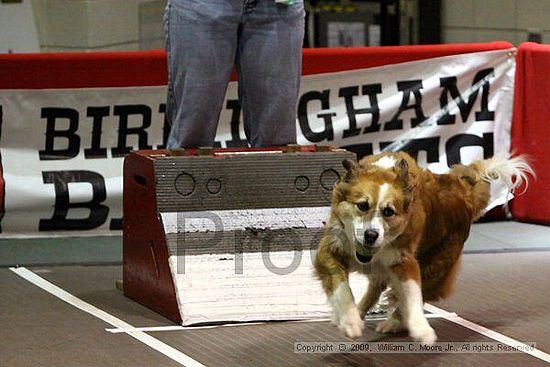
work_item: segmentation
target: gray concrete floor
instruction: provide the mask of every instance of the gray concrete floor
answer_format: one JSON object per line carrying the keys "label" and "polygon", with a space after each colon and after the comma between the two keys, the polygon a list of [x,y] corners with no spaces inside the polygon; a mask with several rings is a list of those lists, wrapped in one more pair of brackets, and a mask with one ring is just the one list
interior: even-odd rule
{"label": "gray concrete floor", "polygon": [[[550,227],[512,222],[476,224],[466,245],[455,293],[448,299],[434,305],[474,323],[523,342],[535,342],[539,350],[550,354],[550,309],[547,304],[550,288]],[[181,365],[125,334],[110,334],[105,331],[110,325],[48,294],[4,268],[0,270],[0,285],[3,295],[0,299],[0,366],[172,366]],[[346,341],[328,321],[307,323],[270,323],[263,325],[243,325],[210,329],[193,329],[147,334],[207,366],[451,366],[544,366],[550,363],[523,353],[505,354],[332,354],[293,354],[293,343],[300,341]],[[121,265],[69,266],[42,265],[29,268],[44,278],[86,302],[134,326],[155,326],[172,325],[165,318],[123,296],[114,286],[116,280],[121,278]],[[455,323],[441,319],[431,319],[431,324],[442,341],[487,341],[491,339]],[[410,341],[406,335],[382,336],[374,331],[377,322],[367,320],[367,329],[360,341]],[[81,244],[91,250],[98,241],[88,237],[87,242],[64,240],[66,245],[75,248],[70,254],[73,259],[78,259],[76,247]],[[117,242],[110,238],[98,246],[111,246],[110,260],[116,263]],[[48,240],[42,247],[55,246],[55,240]],[[32,258],[39,263],[47,262],[34,254]],[[98,255],[93,262],[102,260]]]}
{"label": "gray concrete floor", "polygon": [[499,222],[479,223],[473,224],[471,232],[464,249],[465,252],[490,252],[505,251],[530,250],[550,250],[550,226],[547,226],[509,221],[504,222]]}

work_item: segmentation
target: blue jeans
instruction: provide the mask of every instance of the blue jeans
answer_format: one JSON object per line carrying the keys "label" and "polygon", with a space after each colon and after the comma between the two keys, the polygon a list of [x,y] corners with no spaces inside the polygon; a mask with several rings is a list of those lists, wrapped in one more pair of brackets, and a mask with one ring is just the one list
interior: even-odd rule
{"label": "blue jeans", "polygon": [[233,66],[237,69],[239,98],[243,113],[243,120],[246,137],[251,146],[267,146],[284,145],[296,142],[296,112],[301,72],[301,62],[305,12],[302,0],[297,0],[291,5],[278,4],[273,0],[169,0],[164,17],[169,80],[166,116],[171,125],[167,148],[207,146],[213,146],[220,113]]}

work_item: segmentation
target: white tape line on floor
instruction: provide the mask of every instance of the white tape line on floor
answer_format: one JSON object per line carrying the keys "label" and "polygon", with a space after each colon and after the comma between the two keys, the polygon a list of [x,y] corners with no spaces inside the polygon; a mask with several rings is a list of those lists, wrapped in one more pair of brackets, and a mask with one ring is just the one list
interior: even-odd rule
{"label": "white tape line on floor", "polygon": [[505,344],[509,346],[518,348],[525,353],[549,363],[550,363],[550,354],[549,354],[537,349],[531,349],[525,344],[512,338],[467,320],[455,314],[454,315],[444,310],[430,304],[425,304],[424,309],[431,313],[440,315],[447,320],[460,325],[492,339],[498,342]]}
{"label": "white tape line on floor", "polygon": [[[161,326],[147,327],[125,328],[106,328],[105,331],[112,333],[127,333],[136,331],[153,332],[172,331],[195,330],[218,328],[235,327],[241,326],[262,325],[267,324],[267,322],[245,322],[247,323],[224,324],[216,325],[194,326],[181,326],[177,325]],[[293,321],[289,321],[286,323],[298,323],[321,322],[327,322],[331,319],[323,318],[318,319],[313,319]],[[456,313],[448,313],[447,315],[433,314],[426,314],[426,318],[442,318],[448,315],[452,315],[456,316]],[[365,321],[382,321],[386,319],[386,317],[367,317]]]}
{"label": "white tape line on floor", "polygon": [[[9,269],[17,275],[71,305],[91,315],[96,317],[117,328],[124,328],[133,329],[133,326],[110,314],[78,298],[59,287],[51,283],[29,270],[23,267]],[[174,348],[151,336],[141,331],[132,331],[127,334],[170,358],[180,364],[187,367],[206,367],[206,366]]]}

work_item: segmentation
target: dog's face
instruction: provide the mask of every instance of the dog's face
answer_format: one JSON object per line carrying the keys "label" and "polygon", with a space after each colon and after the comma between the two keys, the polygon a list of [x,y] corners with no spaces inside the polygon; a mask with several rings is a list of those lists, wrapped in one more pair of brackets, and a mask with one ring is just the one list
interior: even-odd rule
{"label": "dog's face", "polygon": [[408,217],[408,210],[411,198],[407,186],[408,167],[406,161],[398,162],[392,167],[382,167],[375,165],[359,165],[349,161],[343,163],[348,172],[346,176],[335,188],[336,193],[333,205],[336,214],[344,225],[347,238],[358,261],[365,262],[369,260],[377,250],[395,240],[405,229]]}

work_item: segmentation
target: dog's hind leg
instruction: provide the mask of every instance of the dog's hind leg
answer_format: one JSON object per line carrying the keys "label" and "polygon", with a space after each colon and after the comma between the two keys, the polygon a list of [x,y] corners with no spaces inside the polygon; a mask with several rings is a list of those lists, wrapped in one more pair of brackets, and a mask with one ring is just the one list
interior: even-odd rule
{"label": "dog's hind leg", "polygon": [[387,319],[378,324],[376,328],[376,332],[381,333],[397,333],[406,330],[403,320],[401,312],[399,308],[400,307],[396,307],[388,317]]}
{"label": "dog's hind leg", "polygon": [[370,276],[369,281],[368,288],[366,294],[362,298],[358,305],[359,310],[362,318],[366,315],[368,311],[372,309],[378,301],[382,292],[386,288],[386,284],[380,280],[373,276]]}

